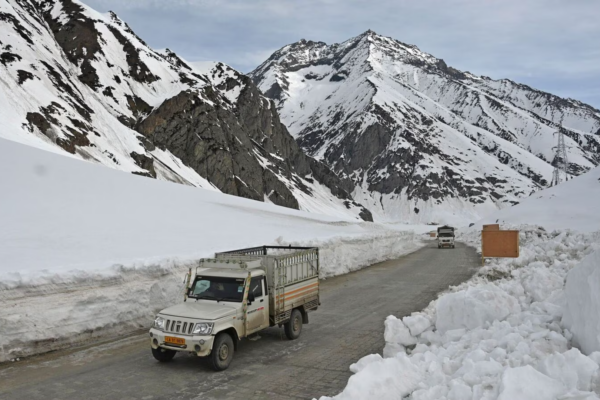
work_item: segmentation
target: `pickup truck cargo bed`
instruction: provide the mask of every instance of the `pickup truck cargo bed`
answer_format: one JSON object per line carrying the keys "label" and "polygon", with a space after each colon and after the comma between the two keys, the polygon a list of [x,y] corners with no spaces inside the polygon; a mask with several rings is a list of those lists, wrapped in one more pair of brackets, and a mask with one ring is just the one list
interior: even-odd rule
{"label": "pickup truck cargo bed", "polygon": [[[316,309],[319,305],[319,259],[318,248],[310,247],[275,246],[262,246],[225,252],[215,254],[215,260],[248,261],[248,268],[265,268],[269,292],[269,304],[271,323],[273,325],[279,324],[288,320],[292,309],[302,307],[307,311]],[[260,266],[256,266],[252,261],[261,260]],[[207,263],[206,267],[215,268]]]}

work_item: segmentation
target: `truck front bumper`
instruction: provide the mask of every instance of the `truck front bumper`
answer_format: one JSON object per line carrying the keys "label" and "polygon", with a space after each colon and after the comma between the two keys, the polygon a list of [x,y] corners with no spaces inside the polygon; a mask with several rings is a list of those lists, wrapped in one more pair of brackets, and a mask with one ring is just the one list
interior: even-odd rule
{"label": "truck front bumper", "polygon": [[[210,355],[213,346],[214,336],[194,336],[182,335],[170,333],[166,333],[152,327],[149,332],[150,336],[151,348],[156,349],[160,347],[171,350],[194,353],[196,356],[202,357]],[[180,345],[168,343],[164,340],[167,336],[185,340],[184,344]]]}

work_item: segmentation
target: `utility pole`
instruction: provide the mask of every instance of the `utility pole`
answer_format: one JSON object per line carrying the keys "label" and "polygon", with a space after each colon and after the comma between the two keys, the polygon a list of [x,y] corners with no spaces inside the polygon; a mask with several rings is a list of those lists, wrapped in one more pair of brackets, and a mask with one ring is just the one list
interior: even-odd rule
{"label": "utility pole", "polygon": [[551,186],[558,185],[561,181],[561,175],[564,175],[564,181],[568,181],[568,162],[567,151],[565,143],[563,129],[562,124],[556,133],[554,133],[558,135],[558,145],[553,149],[556,149],[555,158],[555,165],[553,173]]}

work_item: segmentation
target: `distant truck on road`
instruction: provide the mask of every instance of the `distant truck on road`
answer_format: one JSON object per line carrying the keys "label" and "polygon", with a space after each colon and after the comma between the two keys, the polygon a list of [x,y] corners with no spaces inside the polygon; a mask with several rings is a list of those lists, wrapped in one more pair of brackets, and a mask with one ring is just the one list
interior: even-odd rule
{"label": "distant truck on road", "polygon": [[268,246],[217,253],[213,259],[202,259],[192,278],[192,270],[186,277],[186,290],[183,303],[165,309],[158,313],[149,334],[153,357],[162,362],[170,361],[177,352],[187,352],[202,357],[209,357],[213,368],[218,371],[228,369],[239,341],[264,329],[275,326],[283,327],[288,339],[293,340],[300,336],[303,324],[308,323],[308,312],[317,309],[320,304],[319,295],[319,248]]}
{"label": "distant truck on road", "polygon": [[437,236],[438,248],[448,247],[451,248],[455,248],[455,228],[448,226],[442,226],[437,228]]}

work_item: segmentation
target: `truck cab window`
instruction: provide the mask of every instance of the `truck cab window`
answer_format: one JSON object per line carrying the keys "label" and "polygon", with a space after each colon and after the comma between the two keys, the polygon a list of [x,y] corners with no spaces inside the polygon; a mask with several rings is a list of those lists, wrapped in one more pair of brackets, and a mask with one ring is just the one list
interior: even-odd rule
{"label": "truck cab window", "polygon": [[197,276],[189,292],[188,296],[191,298],[210,300],[241,302],[242,300],[245,279],[241,278],[232,278],[208,276],[203,277]]}
{"label": "truck cab window", "polygon": [[262,277],[253,277],[255,278],[251,278],[250,287],[250,292],[254,294],[255,298],[258,298],[263,296],[262,280]]}

